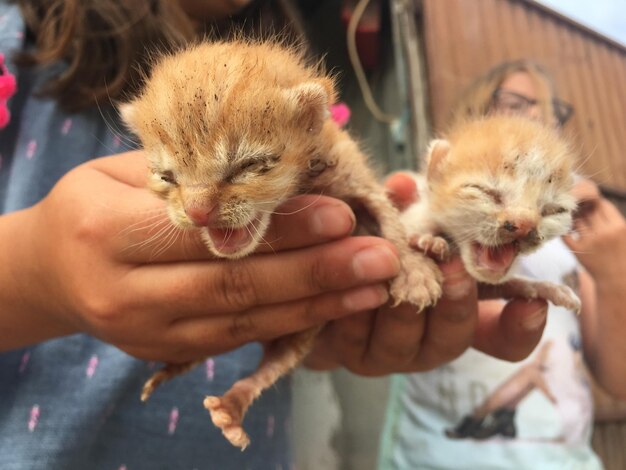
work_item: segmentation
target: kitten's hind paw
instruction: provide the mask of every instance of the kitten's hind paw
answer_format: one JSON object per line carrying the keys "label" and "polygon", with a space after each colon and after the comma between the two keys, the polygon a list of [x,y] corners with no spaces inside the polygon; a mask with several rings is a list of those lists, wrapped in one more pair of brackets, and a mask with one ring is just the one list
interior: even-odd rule
{"label": "kitten's hind paw", "polygon": [[449,244],[444,238],[427,233],[428,234],[416,234],[409,238],[409,245],[427,254],[430,253],[434,254],[441,261],[446,261],[449,256]]}
{"label": "kitten's hind paw", "polygon": [[204,406],[209,412],[214,425],[220,429],[225,437],[231,444],[244,450],[249,445],[250,441],[249,437],[241,425],[241,411],[229,401],[223,398],[214,396],[207,396],[203,402]]}
{"label": "kitten's hind paw", "polygon": [[434,262],[421,253],[415,252],[412,252],[402,257],[402,267],[399,275],[391,282],[390,293],[394,300],[394,305],[404,302],[407,302],[417,306],[419,312],[427,307],[435,304],[442,294],[442,287],[443,277],[441,272]]}

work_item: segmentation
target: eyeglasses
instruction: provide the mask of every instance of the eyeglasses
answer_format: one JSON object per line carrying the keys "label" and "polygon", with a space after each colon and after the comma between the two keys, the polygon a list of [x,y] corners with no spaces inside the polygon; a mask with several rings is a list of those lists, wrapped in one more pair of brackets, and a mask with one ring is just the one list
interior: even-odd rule
{"label": "eyeglasses", "polygon": [[[509,91],[501,89],[497,89],[492,96],[491,108],[500,111],[518,114],[527,114],[529,109],[533,106],[540,104],[538,100],[531,99],[525,96]],[[573,108],[570,104],[558,99],[553,99],[552,101],[555,117],[559,125],[562,126],[567,122],[573,113]]]}

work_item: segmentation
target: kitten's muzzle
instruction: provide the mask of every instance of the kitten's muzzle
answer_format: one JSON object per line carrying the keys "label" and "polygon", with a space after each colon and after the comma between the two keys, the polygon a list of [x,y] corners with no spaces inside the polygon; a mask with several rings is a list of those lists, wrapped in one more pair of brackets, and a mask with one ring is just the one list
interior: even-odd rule
{"label": "kitten's muzzle", "polygon": [[505,220],[501,225],[498,230],[500,238],[507,243],[518,241],[533,244],[539,243],[540,239],[538,233],[536,224],[534,221],[527,219],[514,219],[510,220]]}
{"label": "kitten's muzzle", "polygon": [[193,223],[195,225],[199,227],[208,226],[217,221],[219,215],[217,209],[217,205],[195,205],[191,206],[185,206],[184,210],[187,216]]}

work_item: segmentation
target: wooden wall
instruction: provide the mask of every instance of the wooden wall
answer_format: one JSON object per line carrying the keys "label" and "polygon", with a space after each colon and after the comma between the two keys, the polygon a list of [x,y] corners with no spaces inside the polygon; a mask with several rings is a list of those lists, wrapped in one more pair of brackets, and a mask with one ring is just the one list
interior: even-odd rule
{"label": "wooden wall", "polygon": [[583,172],[605,186],[626,193],[626,48],[546,8],[528,0],[422,0],[420,22],[423,34],[429,86],[430,110],[434,131],[442,128],[460,91],[476,77],[500,62],[522,58],[531,58],[545,65],[553,75],[562,98],[574,106],[574,114],[566,128],[580,149]]}

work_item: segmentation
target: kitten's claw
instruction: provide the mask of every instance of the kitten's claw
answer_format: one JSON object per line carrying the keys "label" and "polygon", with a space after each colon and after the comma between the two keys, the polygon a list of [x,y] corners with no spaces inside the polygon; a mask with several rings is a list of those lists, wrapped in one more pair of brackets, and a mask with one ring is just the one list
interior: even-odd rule
{"label": "kitten's claw", "polygon": [[442,294],[442,287],[443,278],[441,272],[434,262],[421,253],[415,252],[411,252],[402,258],[402,266],[400,274],[391,282],[390,293],[394,300],[394,305],[406,302],[416,305],[420,311],[427,307],[435,304]]}
{"label": "kitten's claw", "polygon": [[449,244],[444,238],[437,236],[427,233],[429,234],[417,234],[410,237],[409,242],[410,246],[419,250],[427,254],[431,253],[437,256],[440,261],[446,261],[449,256]]}
{"label": "kitten's claw", "polygon": [[231,444],[244,450],[249,445],[250,441],[249,437],[243,429],[241,425],[241,411],[230,401],[223,398],[212,396],[207,396],[203,402],[204,406],[209,412],[214,425],[220,429],[225,437]]}

